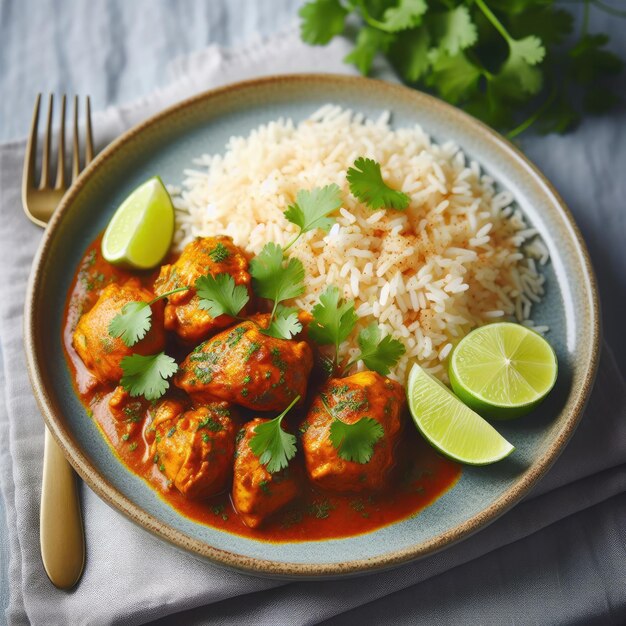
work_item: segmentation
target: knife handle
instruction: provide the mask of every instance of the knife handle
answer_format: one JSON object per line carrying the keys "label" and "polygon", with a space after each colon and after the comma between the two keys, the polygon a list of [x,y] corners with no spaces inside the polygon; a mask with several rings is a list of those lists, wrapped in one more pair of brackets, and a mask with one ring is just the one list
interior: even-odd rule
{"label": "knife handle", "polygon": [[45,428],[45,437],[40,518],[40,547],[44,568],[51,582],[59,589],[70,589],[79,581],[83,570],[85,559],[85,538],[76,478],[73,470],[47,428]]}

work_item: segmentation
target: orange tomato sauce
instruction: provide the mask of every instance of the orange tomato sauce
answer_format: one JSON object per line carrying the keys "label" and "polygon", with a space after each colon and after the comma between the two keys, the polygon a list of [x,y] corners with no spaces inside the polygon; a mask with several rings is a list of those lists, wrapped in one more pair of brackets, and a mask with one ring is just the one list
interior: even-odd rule
{"label": "orange tomato sauce", "polygon": [[[156,274],[124,271],[110,265],[100,255],[100,236],[88,248],[78,268],[67,298],[62,332],[66,359],[72,375],[75,389],[89,415],[95,422],[120,461],[130,470],[145,480],[161,498],[183,515],[200,523],[235,534],[272,542],[292,542],[346,537],[366,533],[417,514],[451,488],[460,478],[461,466],[437,454],[421,437],[408,419],[403,433],[402,440],[396,451],[398,461],[391,487],[380,494],[338,494],[319,490],[307,481],[301,452],[290,462],[301,466],[301,496],[257,529],[248,528],[240,519],[233,506],[228,491],[204,501],[188,500],[172,486],[153,460],[150,451],[153,434],[148,428],[151,418],[148,410],[138,410],[123,421],[116,420],[110,412],[108,401],[114,390],[97,384],[72,346],[72,334],[81,315],[93,306],[102,288],[110,282],[123,282],[132,276],[139,276],[146,287],[151,288]],[[190,351],[191,347],[181,348],[173,339],[166,351],[179,360]],[[297,426],[292,417],[291,427],[296,432]]]}

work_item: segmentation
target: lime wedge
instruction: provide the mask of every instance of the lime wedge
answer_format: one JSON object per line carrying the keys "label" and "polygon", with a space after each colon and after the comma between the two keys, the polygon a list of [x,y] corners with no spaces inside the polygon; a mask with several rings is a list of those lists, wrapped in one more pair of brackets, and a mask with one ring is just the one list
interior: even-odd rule
{"label": "lime wedge", "polygon": [[102,252],[104,259],[115,265],[142,270],[154,268],[164,259],[170,247],[174,231],[174,208],[170,197],[160,177],[153,177],[134,190],[117,209],[106,230],[102,242]]}
{"label": "lime wedge", "polygon": [[513,451],[514,447],[495,430],[489,423],[459,400],[445,385],[422,369],[419,365],[415,364],[410,372],[407,389],[407,395],[410,412],[417,427],[426,440],[443,454],[460,462],[473,465],[486,465],[503,459]]}
{"label": "lime wedge", "polygon": [[493,323],[474,330],[461,340],[453,352],[449,366],[449,375],[453,390],[466,404],[485,417],[499,419],[508,419],[526,414],[542,400],[554,386],[557,376],[557,358],[550,344],[537,333],[521,325],[512,323]]}

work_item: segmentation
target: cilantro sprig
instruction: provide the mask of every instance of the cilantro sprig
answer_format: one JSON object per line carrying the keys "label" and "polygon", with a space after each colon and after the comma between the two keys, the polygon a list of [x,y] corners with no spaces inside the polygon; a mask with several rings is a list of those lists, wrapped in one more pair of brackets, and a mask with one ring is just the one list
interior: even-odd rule
{"label": "cilantro sprig", "polygon": [[357,26],[356,45],[344,60],[369,75],[378,54],[384,54],[406,82],[421,89],[427,89],[514,137],[534,125],[542,132],[565,132],[575,126],[582,114],[602,114],[616,105],[618,85],[610,80],[623,70],[623,61],[607,49],[609,38],[603,34],[589,32],[591,10],[606,12],[617,18],[626,18],[626,12],[602,0],[584,0],[580,29],[574,33],[574,15],[570,7],[577,3],[558,3],[554,0],[371,0],[310,0],[300,10],[302,40],[312,45],[326,45],[335,37]]}
{"label": "cilantro sprig", "polygon": [[[354,329],[358,318],[354,310],[354,302],[340,298],[339,289],[335,286],[330,286],[319,296],[319,301],[312,310],[312,320],[308,328],[309,337],[319,345],[334,345],[334,366],[337,367],[337,355],[340,344],[348,338]],[[377,324],[374,322],[360,331],[357,340],[361,351],[342,369],[346,372],[361,359],[370,370],[386,376],[405,352],[405,347],[401,342],[388,336],[383,337]]]}
{"label": "cilantro sprig", "polygon": [[372,209],[388,208],[398,210],[406,209],[410,201],[409,196],[403,192],[394,190],[385,183],[382,176],[380,164],[371,159],[360,157],[355,160],[353,167],[347,171],[347,178],[351,193],[358,199],[366,204]]}
{"label": "cilantro sprig", "polygon": [[377,324],[374,322],[359,333],[357,340],[360,348],[360,352],[353,362],[354,363],[361,359],[369,369],[377,372],[385,376],[389,374],[390,368],[394,366],[405,352],[405,347],[400,341],[393,339],[389,336],[382,337],[381,332]]}
{"label": "cilantro sprig", "polygon": [[275,473],[287,467],[290,460],[296,455],[296,437],[282,429],[282,420],[289,411],[300,399],[299,394],[282,413],[272,420],[255,426],[254,435],[249,441],[249,445],[252,451],[258,458],[260,463],[265,466],[268,472]]}
{"label": "cilantro sprig", "polygon": [[304,291],[304,280],[305,272],[301,261],[296,258],[284,259],[284,250],[280,245],[270,242],[264,246],[260,253],[250,261],[250,271],[253,289],[257,296],[274,301],[268,328],[265,332],[270,335],[288,339],[303,328],[297,320],[297,314],[292,310],[279,308],[280,302],[300,296]]}
{"label": "cilantro sprig", "polygon": [[169,387],[168,379],[176,373],[178,366],[174,359],[164,353],[164,351],[154,355],[146,356],[135,354],[123,358],[120,363],[123,373],[120,383],[122,387],[128,391],[132,397],[143,396],[150,401],[156,400],[162,396]]}
{"label": "cilantro sprig", "polygon": [[322,394],[321,398],[322,404],[327,412],[332,418],[329,437],[332,445],[337,451],[339,457],[345,460],[363,464],[368,463],[373,455],[374,446],[384,435],[384,429],[378,421],[370,417],[365,416],[351,424],[346,423],[333,413],[326,400]]}
{"label": "cilantro sprig", "polygon": [[320,295],[318,303],[313,308],[312,313],[313,319],[308,328],[308,336],[319,345],[333,345],[335,349],[335,361],[341,343],[346,340],[353,330],[358,318],[354,310],[354,302],[341,300],[337,286],[330,286]]}
{"label": "cilantro sprig", "polygon": [[282,305],[278,305],[275,315],[269,326],[264,332],[268,335],[277,338],[290,339],[302,331],[302,325],[298,318],[298,310],[295,308],[283,307]]}
{"label": "cilantro sprig", "polygon": [[296,202],[288,207],[284,214],[289,221],[298,226],[300,230],[296,237],[285,247],[284,251],[288,250],[303,234],[312,230],[319,229],[328,232],[334,223],[334,219],[327,217],[341,207],[340,189],[337,185],[332,184],[321,188],[315,188],[311,190],[300,190],[296,196]]}
{"label": "cilantro sprig", "polygon": [[180,287],[160,295],[148,302],[144,301],[140,301],[130,302],[124,305],[120,313],[115,316],[109,324],[108,331],[111,336],[116,338],[120,338],[127,347],[132,347],[146,336],[151,327],[152,321],[152,313],[151,306],[158,301],[175,293],[188,290],[188,287]]}
{"label": "cilantro sprig", "polygon": [[245,286],[241,285],[236,285],[233,277],[227,273],[221,273],[214,276],[209,274],[198,278],[195,283],[196,292],[199,297],[199,307],[208,312],[211,317],[216,318],[224,314],[236,318],[246,304],[249,300],[249,295]]}

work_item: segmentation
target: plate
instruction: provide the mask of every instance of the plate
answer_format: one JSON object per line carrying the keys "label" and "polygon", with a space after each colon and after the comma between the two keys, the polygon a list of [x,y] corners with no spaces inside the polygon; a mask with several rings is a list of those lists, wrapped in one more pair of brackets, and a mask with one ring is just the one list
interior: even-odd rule
{"label": "plate", "polygon": [[[595,281],[585,246],[569,211],[548,181],[513,145],[481,123],[453,107],[418,91],[370,79],[313,74],[272,77],[235,84],[198,95],[166,110],[128,131],[99,154],[64,198],[47,229],[34,263],[25,309],[25,343],[32,385],[47,425],[76,471],[101,498],[149,531],[210,561],[246,572],[279,577],[334,577],[388,568],[432,553],[463,539],[490,523],[525,496],[554,462],[576,428],[592,386],[598,360],[599,316]],[[374,116],[389,109],[394,127],[418,123],[437,141],[453,140],[504,188],[511,190],[527,219],[540,232],[552,258],[545,269],[547,297],[533,311],[534,322],[551,327],[548,337],[558,355],[560,370],[556,388],[539,410],[522,419],[498,425],[499,431],[516,446],[515,454],[494,466],[465,468],[457,485],[418,515],[367,534],[341,539],[294,543],[269,543],[234,535],[196,523],[175,511],[140,478],[122,466],[73,391],[71,376],[63,356],[61,331],[64,302],[74,272],[86,247],[107,224],[116,207],[139,184],[156,173],[169,182],[178,183],[194,157],[207,152],[222,152],[230,135],[246,135],[252,128],[281,116],[301,120],[329,101]]]}

